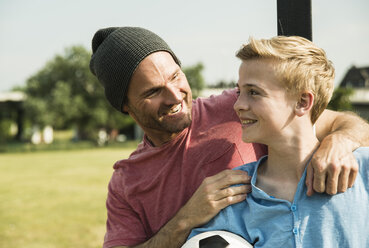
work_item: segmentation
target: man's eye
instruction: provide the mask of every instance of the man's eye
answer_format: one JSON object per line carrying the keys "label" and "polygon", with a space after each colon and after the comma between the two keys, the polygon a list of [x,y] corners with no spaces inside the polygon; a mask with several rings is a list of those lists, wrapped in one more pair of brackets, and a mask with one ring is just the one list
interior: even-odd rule
{"label": "man's eye", "polygon": [[145,97],[149,97],[148,98],[153,96],[159,92],[159,89],[153,89],[149,91],[145,94]]}
{"label": "man's eye", "polygon": [[178,72],[174,74],[172,78],[172,80],[174,80],[178,78],[179,74]]}

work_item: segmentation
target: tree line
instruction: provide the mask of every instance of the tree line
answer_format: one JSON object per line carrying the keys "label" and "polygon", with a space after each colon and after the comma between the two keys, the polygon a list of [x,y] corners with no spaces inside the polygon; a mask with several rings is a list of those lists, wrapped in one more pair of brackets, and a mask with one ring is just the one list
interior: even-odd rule
{"label": "tree line", "polygon": [[[111,107],[105,98],[103,88],[95,77],[89,70],[89,62],[92,54],[82,46],[73,46],[65,49],[64,54],[58,54],[44,65],[38,72],[28,78],[25,85],[16,89],[25,92],[26,98],[23,104],[26,122],[41,128],[47,125],[51,125],[55,129],[73,129],[77,131],[79,139],[96,140],[97,131],[102,128],[108,131],[126,129],[134,125],[134,121],[127,115],[123,115]],[[198,97],[206,85],[204,78],[202,74],[204,66],[201,62],[192,66],[182,68],[188,80],[193,93],[194,98]],[[330,106],[332,109],[345,110],[349,110],[351,106],[347,96],[351,93],[341,89],[337,89]],[[237,84],[233,81],[220,81],[216,84],[207,86],[211,88],[232,88]],[[4,125],[10,121],[0,116],[0,138],[4,135]]]}
{"label": "tree line", "polygon": [[[106,100],[104,94],[104,89],[97,79],[89,70],[89,62],[92,54],[82,46],[73,46],[65,49],[64,54],[58,54],[44,65],[39,71],[27,79],[25,86],[16,89],[25,92],[26,98],[23,104],[26,122],[30,125],[35,125],[41,128],[49,125],[56,129],[75,129],[78,138],[84,140],[96,140],[99,129],[105,129],[109,134],[112,130],[131,129],[134,122],[129,116],[116,111]],[[194,97],[197,97],[205,86],[205,81],[202,75],[204,67],[202,63],[182,68],[185,74],[193,91]],[[0,128],[2,123],[10,123],[0,116]],[[0,130],[0,138],[3,133]]]}

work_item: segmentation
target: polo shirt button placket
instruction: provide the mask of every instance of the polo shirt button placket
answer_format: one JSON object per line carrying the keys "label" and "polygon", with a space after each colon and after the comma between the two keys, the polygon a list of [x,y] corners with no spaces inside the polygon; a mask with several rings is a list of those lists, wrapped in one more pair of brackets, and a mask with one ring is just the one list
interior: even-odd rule
{"label": "polo shirt button placket", "polygon": [[298,236],[299,232],[299,228],[298,227],[294,227],[292,231],[294,235],[295,245],[296,248],[300,248],[302,247],[300,242],[299,239],[299,234]]}
{"label": "polo shirt button placket", "polygon": [[299,222],[297,212],[297,205],[294,203],[293,202],[290,206],[290,212],[292,216],[293,222],[293,229],[291,230],[293,234],[295,243],[295,247],[297,248],[301,248],[302,246],[300,239],[299,231],[300,233],[299,226],[300,225]]}
{"label": "polo shirt button placket", "polygon": [[297,206],[294,204],[292,204],[290,209],[293,213],[294,212],[297,210]]}
{"label": "polo shirt button placket", "polygon": [[295,221],[297,221],[297,217],[296,214],[297,208],[296,204],[292,204],[290,208],[291,213],[292,211],[294,222],[294,229],[293,227],[292,231],[295,237],[295,241],[296,247],[301,247],[299,246],[298,237],[299,232],[298,223]]}

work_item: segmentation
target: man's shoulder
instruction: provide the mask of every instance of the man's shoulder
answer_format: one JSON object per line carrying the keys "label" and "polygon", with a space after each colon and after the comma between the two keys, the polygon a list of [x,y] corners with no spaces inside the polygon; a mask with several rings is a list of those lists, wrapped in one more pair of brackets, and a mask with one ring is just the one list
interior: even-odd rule
{"label": "man's shoulder", "polygon": [[195,100],[193,101],[195,108],[214,108],[221,107],[234,104],[237,98],[237,96],[236,89],[228,89],[230,90],[225,90],[220,94],[216,95],[212,95],[208,97],[199,97]]}
{"label": "man's shoulder", "polygon": [[215,99],[226,98],[231,98],[236,99],[237,97],[237,89],[233,88],[235,89],[226,89],[224,90],[220,93],[216,94],[212,94],[207,97],[199,97],[195,100],[192,100],[195,102],[199,100],[206,101],[211,101]]}
{"label": "man's shoulder", "polygon": [[238,120],[238,118],[233,108],[233,106],[237,99],[237,95],[235,90],[225,90],[222,94],[218,95],[213,95],[209,97],[203,98],[202,97],[198,98],[193,102],[192,115],[192,120],[195,127],[201,127],[204,123],[208,127],[212,125]]}
{"label": "man's shoulder", "polygon": [[126,158],[119,160],[115,163],[114,168],[115,169],[119,168],[123,166],[131,161],[137,160],[141,160],[139,159],[146,156],[150,157],[151,156],[146,153],[149,153],[158,149],[146,144],[147,142],[144,136],[144,139],[137,145],[136,149],[132,151],[132,153]]}

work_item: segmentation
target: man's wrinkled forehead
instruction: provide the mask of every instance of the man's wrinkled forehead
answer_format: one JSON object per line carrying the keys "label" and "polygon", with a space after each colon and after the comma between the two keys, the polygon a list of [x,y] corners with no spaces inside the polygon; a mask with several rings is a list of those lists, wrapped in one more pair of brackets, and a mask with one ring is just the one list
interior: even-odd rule
{"label": "man's wrinkled forehead", "polygon": [[143,94],[147,91],[157,88],[163,87],[166,83],[170,81],[175,74],[181,71],[180,67],[174,60],[169,53],[162,51],[160,52],[156,52],[148,56],[141,62],[132,76],[128,92],[134,91],[138,94]]}

